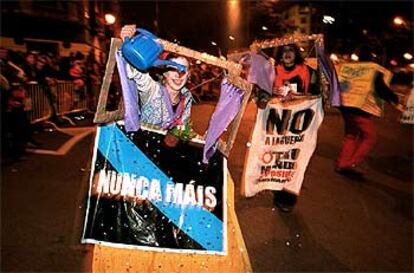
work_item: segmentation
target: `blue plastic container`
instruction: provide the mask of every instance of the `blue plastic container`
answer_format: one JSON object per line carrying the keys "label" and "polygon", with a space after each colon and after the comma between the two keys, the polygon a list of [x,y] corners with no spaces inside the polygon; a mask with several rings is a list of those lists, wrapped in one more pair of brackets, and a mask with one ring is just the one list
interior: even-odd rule
{"label": "blue plastic container", "polygon": [[138,28],[137,31],[138,35],[131,38],[126,37],[121,49],[121,50],[124,57],[131,65],[140,70],[144,71],[151,67],[156,66],[171,66],[182,72],[186,71],[186,66],[177,63],[169,60],[159,60],[158,58],[163,51],[163,47],[156,36],[150,32],[144,29]]}

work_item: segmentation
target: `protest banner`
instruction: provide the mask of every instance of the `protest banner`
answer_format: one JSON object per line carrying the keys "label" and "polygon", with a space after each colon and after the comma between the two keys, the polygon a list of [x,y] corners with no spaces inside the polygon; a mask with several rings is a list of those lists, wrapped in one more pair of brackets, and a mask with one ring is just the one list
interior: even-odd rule
{"label": "protest banner", "polygon": [[226,189],[227,169],[226,160],[221,153],[215,153],[208,166],[202,165],[202,145],[195,143],[185,143],[171,149],[163,144],[164,135],[160,132],[142,130],[128,135],[123,127],[117,123],[98,127],[91,170],[90,185],[84,230],[82,238],[82,243],[91,243],[123,248],[129,248],[168,252],[178,252],[225,255],[227,247],[226,238],[227,197]]}
{"label": "protest banner", "polygon": [[284,190],[299,195],[306,169],[310,159],[316,147],[317,139],[317,131],[324,117],[321,97],[317,97],[310,99],[305,98],[286,101],[282,101],[278,99],[272,99],[265,109],[258,109],[256,120],[252,135],[250,144],[246,155],[245,166],[242,181],[242,194],[248,197],[253,196],[263,190]]}
{"label": "protest banner", "polygon": [[408,94],[406,96],[404,103],[405,107],[404,105],[403,111],[400,118],[400,122],[404,124],[414,124],[414,88],[412,88]]}
{"label": "protest banner", "polygon": [[342,106],[345,106],[358,108],[379,117],[381,116],[384,102],[379,98],[377,94],[370,96],[370,92],[374,87],[374,78],[377,72],[381,72],[383,75],[384,81],[388,86],[392,77],[392,73],[378,64],[367,62],[363,62],[359,63],[348,63],[337,65],[338,77],[342,92]]}

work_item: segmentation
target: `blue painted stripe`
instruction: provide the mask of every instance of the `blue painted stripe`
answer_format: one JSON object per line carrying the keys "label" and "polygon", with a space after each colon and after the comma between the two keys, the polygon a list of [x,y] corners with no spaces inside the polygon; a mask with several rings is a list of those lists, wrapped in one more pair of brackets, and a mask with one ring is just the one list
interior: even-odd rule
{"label": "blue painted stripe", "polygon": [[[138,148],[114,123],[113,125],[101,126],[97,134],[100,134],[98,146],[99,150],[119,173],[127,173],[145,177],[149,179],[157,179],[161,181],[161,191],[164,196],[168,183],[175,183],[165,174],[141,151]],[[151,200],[153,204],[184,232],[207,250],[214,251],[224,251],[223,238],[224,238],[223,229],[223,222],[205,208],[197,206],[182,206],[166,202]],[[184,218],[180,222],[180,217]]]}

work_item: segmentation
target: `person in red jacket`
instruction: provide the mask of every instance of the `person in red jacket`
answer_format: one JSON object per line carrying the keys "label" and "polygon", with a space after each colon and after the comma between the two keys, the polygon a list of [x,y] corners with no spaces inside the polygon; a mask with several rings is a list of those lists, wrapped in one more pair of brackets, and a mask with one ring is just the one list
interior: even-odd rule
{"label": "person in red jacket", "polygon": [[274,95],[283,97],[295,95],[310,95],[319,94],[319,90],[317,76],[314,70],[304,63],[304,58],[301,56],[299,48],[296,44],[288,44],[278,48],[276,56],[275,80],[273,90]]}
{"label": "person in red jacket", "polygon": [[[304,58],[301,56],[299,48],[296,44],[288,44],[278,48],[276,56],[275,79],[273,87],[273,94],[285,100],[298,95],[315,95],[319,93],[319,86],[315,71],[304,63]],[[297,196],[294,194],[281,190],[283,191],[274,191],[273,203],[281,212],[290,212],[293,208],[297,201]]]}

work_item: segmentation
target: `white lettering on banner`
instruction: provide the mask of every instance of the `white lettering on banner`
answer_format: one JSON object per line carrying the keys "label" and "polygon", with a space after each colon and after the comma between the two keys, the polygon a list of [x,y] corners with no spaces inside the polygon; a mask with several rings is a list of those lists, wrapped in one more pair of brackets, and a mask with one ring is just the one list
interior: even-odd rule
{"label": "white lettering on banner", "polygon": [[152,179],[149,194],[148,199],[153,200],[160,201],[162,200],[161,191],[161,185],[159,180],[157,179]]}
{"label": "white lettering on banner", "polygon": [[[148,197],[148,188],[150,183],[149,179],[143,176],[139,176],[136,183],[136,191],[135,195],[140,199],[147,199]],[[111,183],[117,183],[112,181],[111,181]],[[120,180],[122,180],[121,178]]]}
{"label": "white lettering on banner", "polygon": [[[168,202],[172,202],[178,204],[182,204],[183,199],[183,195],[181,194],[183,191],[183,184],[181,183],[174,184],[172,183],[168,183],[167,186],[166,194],[166,198],[165,201]],[[173,201],[172,199],[173,197]]]}
{"label": "white lettering on banner", "polygon": [[400,120],[401,123],[410,124],[414,124],[414,89],[413,87],[408,95],[407,93],[407,96],[405,100],[406,101],[403,113],[402,114]]}
{"label": "white lettering on banner", "polygon": [[209,186],[205,187],[201,185],[194,186],[195,181],[191,180],[189,184],[177,183],[167,183],[164,195],[162,192],[160,179],[150,179],[144,176],[137,176],[133,174],[125,173],[119,173],[110,170],[106,172],[103,168],[99,173],[98,182],[96,186],[96,193],[101,194],[118,195],[126,197],[135,198],[142,200],[146,199],[156,201],[162,201],[179,205],[185,205],[214,208],[217,204],[216,191],[215,187]]}
{"label": "white lettering on banner", "polygon": [[210,186],[208,186],[207,188],[206,186],[205,194],[206,200],[205,198],[205,203],[207,207],[214,208],[217,204],[217,200],[215,196],[216,190],[214,187]]}
{"label": "white lettering on banner", "polygon": [[243,178],[243,191],[246,196],[252,196],[263,190],[279,190],[286,189],[294,193],[299,194],[302,183],[305,170],[316,145],[317,130],[323,119],[322,99],[318,98],[317,99],[305,100],[296,104],[292,104],[280,102],[272,102],[263,110],[258,111],[255,125],[252,136],[250,149],[248,151],[246,163]]}
{"label": "white lettering on banner", "polygon": [[194,185],[192,184],[190,184],[185,187],[184,195],[183,199],[184,199],[183,203],[187,205],[188,204],[192,205],[196,205],[197,203],[196,199]]}

